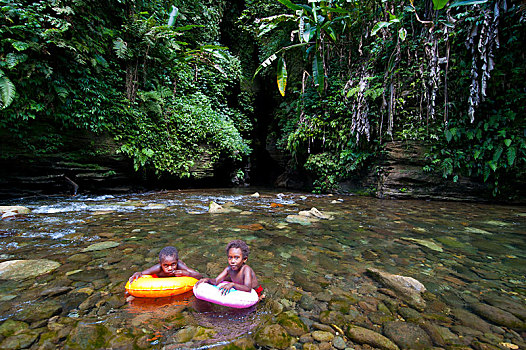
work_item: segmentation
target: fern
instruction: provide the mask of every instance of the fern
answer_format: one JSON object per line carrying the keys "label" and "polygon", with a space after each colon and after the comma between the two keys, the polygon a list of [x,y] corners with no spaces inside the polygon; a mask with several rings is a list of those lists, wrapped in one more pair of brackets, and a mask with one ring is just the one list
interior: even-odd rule
{"label": "fern", "polygon": [[11,104],[14,99],[16,90],[14,85],[10,80],[3,72],[4,71],[0,70],[0,109],[3,109],[7,107]]}

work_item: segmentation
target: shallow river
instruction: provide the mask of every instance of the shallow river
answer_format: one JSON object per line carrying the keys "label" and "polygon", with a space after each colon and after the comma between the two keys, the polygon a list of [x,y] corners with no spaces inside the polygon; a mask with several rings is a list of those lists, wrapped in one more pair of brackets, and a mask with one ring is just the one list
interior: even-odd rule
{"label": "shallow river", "polygon": [[[526,207],[442,202],[381,200],[354,196],[323,196],[302,193],[259,191],[259,197],[250,189],[174,191],[118,196],[83,196],[11,201],[3,205],[22,205],[31,209],[31,214],[0,222],[0,261],[41,259],[60,263],[50,272],[28,278],[0,275],[0,349],[26,348],[39,349],[159,348],[178,349],[221,347],[227,348],[366,349],[517,349],[526,347]],[[126,298],[123,285],[130,275],[158,263],[158,252],[166,245],[177,246],[182,261],[205,276],[214,277],[227,265],[225,247],[231,239],[244,239],[252,249],[247,263],[255,270],[267,298],[248,310],[232,310],[196,301],[191,292],[168,299]],[[370,268],[386,276],[398,275],[413,278],[426,287],[415,296],[382,280]],[[331,219],[308,220],[296,214],[314,207]],[[214,214],[207,212],[211,200],[224,206],[227,212]]]}

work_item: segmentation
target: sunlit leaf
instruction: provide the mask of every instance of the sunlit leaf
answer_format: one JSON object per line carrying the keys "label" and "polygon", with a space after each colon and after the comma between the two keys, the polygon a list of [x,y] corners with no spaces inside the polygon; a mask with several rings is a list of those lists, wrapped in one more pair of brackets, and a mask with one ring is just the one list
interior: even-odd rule
{"label": "sunlit leaf", "polygon": [[313,77],[314,85],[319,89],[317,90],[321,93],[323,91],[324,87],[324,77],[323,62],[321,58],[317,52],[314,58],[312,66],[313,68]]}
{"label": "sunlit leaf", "polygon": [[400,40],[405,41],[407,34],[407,33],[406,29],[402,27],[403,28],[400,28],[398,33],[399,35]]}
{"label": "sunlit leaf", "polygon": [[18,51],[23,51],[29,48],[30,44],[29,44],[25,42],[18,41],[14,41],[13,43],[12,41],[12,46]]}
{"label": "sunlit leaf", "polygon": [[288,0],[279,0],[277,1],[289,8],[293,10],[302,10],[302,7],[301,7],[296,4],[295,4]]}
{"label": "sunlit leaf", "polygon": [[446,6],[449,0],[432,0],[434,5],[433,9],[436,10],[440,10]]}
{"label": "sunlit leaf", "polygon": [[481,4],[485,3],[489,0],[467,0],[463,1],[457,1],[450,6],[450,8],[456,7],[459,6],[464,6]]}
{"label": "sunlit leaf", "polygon": [[11,104],[14,99],[16,90],[14,85],[7,76],[3,75],[5,74],[0,70],[0,109],[1,109],[5,108]]}
{"label": "sunlit leaf", "polygon": [[316,31],[316,26],[312,26],[308,23],[306,23],[304,28],[303,39],[306,42],[310,42]]}
{"label": "sunlit leaf", "polygon": [[376,35],[376,34],[380,29],[388,27],[390,24],[389,22],[381,21],[377,23],[376,23],[371,32],[371,33],[372,36]]}
{"label": "sunlit leaf", "polygon": [[277,82],[279,91],[282,96],[285,96],[285,92],[287,81],[287,74],[286,63],[283,57],[279,57],[281,58],[278,60],[277,69]]}
{"label": "sunlit leaf", "polygon": [[511,145],[512,141],[511,139],[505,139],[504,142],[504,144],[508,147]]}

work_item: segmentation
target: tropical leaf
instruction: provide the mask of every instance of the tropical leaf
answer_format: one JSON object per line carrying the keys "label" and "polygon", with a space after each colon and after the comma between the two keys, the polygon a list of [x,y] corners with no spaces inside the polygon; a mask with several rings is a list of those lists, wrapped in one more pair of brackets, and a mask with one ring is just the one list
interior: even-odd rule
{"label": "tropical leaf", "polygon": [[283,57],[279,57],[281,58],[278,60],[277,69],[277,83],[279,91],[282,96],[285,96],[285,92],[287,81],[287,74],[286,63]]}
{"label": "tropical leaf", "polygon": [[179,14],[179,11],[177,7],[172,5],[172,12],[170,13],[169,20],[167,25],[170,26],[172,26],[174,23]]}
{"label": "tropical leaf", "polygon": [[304,41],[308,43],[316,33],[316,26],[312,26],[308,23],[306,23],[304,27],[303,38]]}
{"label": "tropical leaf", "polygon": [[14,99],[16,90],[14,85],[6,75],[0,69],[0,109],[3,109],[7,107],[11,104]]}
{"label": "tropical leaf", "polygon": [[302,7],[298,6],[300,5],[295,4],[288,0],[279,0],[277,1],[289,8],[296,11],[297,10],[302,10]]}
{"label": "tropical leaf", "polygon": [[516,158],[516,148],[514,147],[509,147],[507,151],[507,157],[508,165],[511,166],[513,165]]}
{"label": "tropical leaf", "polygon": [[464,0],[462,1],[457,1],[450,6],[450,8],[461,6],[465,6],[481,4],[485,3],[489,0]]}
{"label": "tropical leaf", "polygon": [[313,68],[313,77],[314,85],[319,89],[317,90],[321,93],[323,91],[324,87],[324,77],[323,62],[318,52],[317,52],[314,58],[312,66]]}
{"label": "tropical leaf", "polygon": [[432,0],[434,5],[434,10],[440,10],[446,6],[449,0]]}
{"label": "tropical leaf", "polygon": [[373,36],[376,35],[376,34],[379,30],[383,28],[387,28],[390,24],[389,22],[381,21],[377,23],[376,23],[371,32],[372,37]]}
{"label": "tropical leaf", "polygon": [[115,50],[117,57],[122,58],[127,58],[128,56],[127,44],[123,39],[119,38],[117,38],[114,42],[113,49]]}

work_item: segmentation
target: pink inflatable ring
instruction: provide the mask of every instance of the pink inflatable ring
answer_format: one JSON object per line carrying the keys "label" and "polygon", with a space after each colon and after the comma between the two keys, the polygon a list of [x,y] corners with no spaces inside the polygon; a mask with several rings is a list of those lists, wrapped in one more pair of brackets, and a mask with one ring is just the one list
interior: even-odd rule
{"label": "pink inflatable ring", "polygon": [[249,292],[239,291],[232,288],[229,293],[222,295],[219,287],[228,282],[222,282],[217,286],[207,283],[201,283],[197,285],[194,285],[193,291],[196,298],[202,300],[229,307],[236,308],[246,308],[256,304],[259,299],[257,292],[253,289]]}

